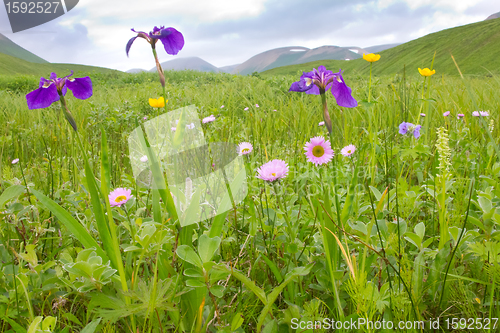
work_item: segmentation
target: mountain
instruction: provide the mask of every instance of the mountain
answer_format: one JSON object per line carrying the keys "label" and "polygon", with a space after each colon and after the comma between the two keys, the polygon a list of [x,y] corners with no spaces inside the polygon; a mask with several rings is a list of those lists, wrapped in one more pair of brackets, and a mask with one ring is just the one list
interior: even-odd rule
{"label": "mountain", "polygon": [[493,14],[487,17],[485,20],[489,20],[493,19],[500,18],[500,12]]}
{"label": "mountain", "polygon": [[[168,61],[161,63],[163,70],[173,70],[177,71],[182,70],[194,70],[206,72],[219,72],[219,69],[211,64],[202,59],[198,57],[187,57],[183,58],[178,58]],[[152,72],[156,72],[156,66],[149,71]]]}
{"label": "mountain", "polygon": [[379,52],[383,50],[391,48],[400,44],[386,44],[364,48],[356,47],[322,46],[317,48],[311,49],[304,47],[295,46],[278,48],[263,52],[254,56],[238,66],[233,71],[233,73],[238,73],[243,75],[250,74],[254,72],[261,72],[275,68],[290,65],[296,65],[321,60],[351,60],[361,58],[364,53],[370,53]]}
{"label": "mountain", "polygon": [[236,67],[240,65],[241,64],[234,64],[236,65],[232,65],[220,67],[217,69],[221,72],[227,73],[231,73]]}
{"label": "mountain", "polygon": [[[126,73],[130,73],[134,74],[143,72],[147,72],[148,71],[143,69],[137,68],[132,68],[134,69],[127,70]],[[156,70],[156,67],[155,68]]]}
{"label": "mountain", "polygon": [[0,34],[0,53],[15,57],[20,59],[34,63],[49,63],[45,60],[26,50],[12,41],[2,34]]}
{"label": "mountain", "polygon": [[119,73],[119,71],[106,68],[91,66],[71,64],[34,63],[2,53],[0,53],[0,75],[14,75],[23,74],[34,75],[47,78],[49,77],[51,72],[57,73],[59,77],[70,74],[71,69],[75,72],[75,77],[79,77],[80,74],[85,73],[85,75],[92,73],[108,73],[115,72]]}
{"label": "mountain", "polygon": [[260,72],[274,68],[288,65],[297,64],[318,60],[329,59],[355,59],[361,57],[362,53],[362,49],[355,47],[349,48],[345,48],[334,46],[324,46],[313,49],[297,46],[293,46],[289,47],[283,47],[270,50],[263,52],[252,57],[234,69],[232,73],[238,73],[243,75],[250,74],[254,72]]}
{"label": "mountain", "polygon": [[[490,71],[500,72],[500,59],[498,55],[500,42],[500,20],[488,20],[436,32],[380,52],[381,58],[378,62],[373,63],[373,73],[377,75],[401,73],[405,66],[408,73],[418,75],[417,68],[430,67],[436,51],[433,69],[436,69],[436,75],[446,74],[457,75],[458,71],[451,57],[453,55],[463,74],[486,74]],[[347,73],[355,71],[361,74],[369,74],[370,64],[362,59],[356,59],[351,61],[325,60],[277,68],[266,71],[261,74],[276,75],[291,74],[296,76],[298,72],[309,71],[322,65],[336,72],[340,67]]]}

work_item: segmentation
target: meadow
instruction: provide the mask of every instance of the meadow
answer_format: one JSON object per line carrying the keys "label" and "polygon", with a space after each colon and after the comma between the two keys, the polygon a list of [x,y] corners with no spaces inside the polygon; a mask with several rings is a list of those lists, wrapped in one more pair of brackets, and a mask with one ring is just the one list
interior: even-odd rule
{"label": "meadow", "polygon": [[[2,260],[0,275],[0,332],[331,332],[337,323],[339,332],[385,332],[468,331],[493,332],[498,329],[499,268],[500,170],[498,143],[500,96],[500,79],[496,76],[439,75],[422,78],[416,68],[406,68],[406,73],[371,78],[352,70],[342,74],[359,106],[352,108],[338,107],[331,93],[325,93],[333,128],[331,136],[321,123],[324,119],[320,96],[288,91],[301,74],[239,76],[188,71],[165,72],[166,108],[152,108],[147,100],[163,96],[157,74],[91,73],[93,96],[84,100],[74,99],[69,91],[65,98],[78,128],[78,134],[68,125],[59,102],[45,109],[29,110],[25,95],[38,87],[39,76],[4,76],[0,78],[0,249]],[[132,175],[127,138],[135,127],[166,112],[194,104],[203,118],[214,114],[216,120],[202,124],[207,142],[251,142],[253,150],[244,156],[249,194],[228,212],[181,229],[162,192],[142,187]],[[330,162],[318,165],[308,162],[303,146],[316,135],[331,141],[334,155]],[[256,178],[258,168],[275,158],[287,162],[290,171],[283,178],[271,182]],[[131,198],[121,207],[110,207],[107,194],[117,188],[131,189]],[[420,137],[399,133],[402,121],[421,125]],[[356,150],[346,157],[340,149],[352,144]],[[487,111],[488,116],[473,116],[473,111]],[[439,328],[432,326],[439,317]]]}

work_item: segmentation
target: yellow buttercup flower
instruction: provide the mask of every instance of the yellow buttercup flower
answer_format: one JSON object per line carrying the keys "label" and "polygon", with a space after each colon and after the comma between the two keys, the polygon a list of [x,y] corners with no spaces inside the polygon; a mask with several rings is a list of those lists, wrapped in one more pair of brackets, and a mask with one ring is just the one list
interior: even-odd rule
{"label": "yellow buttercup flower", "polygon": [[427,77],[432,75],[435,74],[436,71],[434,70],[431,71],[429,68],[423,68],[425,69],[418,68],[419,73],[423,76]]}
{"label": "yellow buttercup flower", "polygon": [[371,54],[363,54],[363,59],[369,62],[375,62],[379,60],[381,55],[377,54],[369,53]]}
{"label": "yellow buttercup flower", "polygon": [[[163,97],[159,97],[161,98],[155,99],[149,98],[149,102],[150,106],[157,108],[161,108],[165,106],[165,102]],[[167,101],[168,103],[168,100]]]}

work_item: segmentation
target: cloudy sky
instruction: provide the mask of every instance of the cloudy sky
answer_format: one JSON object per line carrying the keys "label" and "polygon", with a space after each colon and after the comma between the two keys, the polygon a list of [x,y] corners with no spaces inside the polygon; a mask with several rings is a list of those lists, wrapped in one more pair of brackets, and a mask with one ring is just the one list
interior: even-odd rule
{"label": "cloudy sky", "polygon": [[[155,24],[175,28],[184,34],[185,46],[176,57],[198,56],[218,67],[240,63],[261,52],[274,48],[288,46],[303,46],[311,48],[327,45],[368,47],[375,45],[405,42],[439,30],[484,20],[487,16],[500,11],[500,2],[496,0],[138,0],[81,0],[75,8],[61,17],[37,27],[22,32],[12,33],[4,6],[0,7],[0,32],[21,46],[50,62],[73,63],[100,66],[124,70],[135,68],[151,69],[154,64],[149,44],[145,40],[137,39],[132,48],[128,59],[125,53],[125,44],[134,35],[130,28],[150,32]],[[158,43],[159,57],[161,62],[175,59],[164,52]]]}

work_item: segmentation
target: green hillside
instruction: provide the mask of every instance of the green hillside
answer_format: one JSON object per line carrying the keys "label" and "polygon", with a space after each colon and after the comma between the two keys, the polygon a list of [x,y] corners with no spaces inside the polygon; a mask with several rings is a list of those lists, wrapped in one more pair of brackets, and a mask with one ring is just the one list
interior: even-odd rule
{"label": "green hillside", "polygon": [[115,70],[99,67],[81,65],[69,64],[36,63],[26,61],[6,54],[0,53],[0,75],[32,74],[38,76],[43,76],[48,77],[51,72],[57,72],[60,76],[69,74],[72,69],[75,73],[82,72],[88,73],[91,72],[103,73],[110,72],[114,72]]}
{"label": "green hillside", "polygon": [[35,63],[48,63],[47,61],[39,57],[23,48],[12,41],[2,34],[0,34],[0,53],[6,54],[23,60]]}
{"label": "green hillside", "polygon": [[[457,74],[457,70],[450,55],[452,54],[459,65],[462,73],[473,74],[487,74],[488,71],[500,73],[500,18],[480,22],[436,32],[387,50],[380,52],[381,58],[378,62],[374,63],[373,70],[374,75],[392,74],[402,72],[405,65],[408,73],[418,74],[417,68],[430,67],[434,52],[436,52],[434,67],[437,74]],[[262,72],[263,75],[296,75],[298,71],[309,71],[322,64],[329,69],[336,71],[340,68],[348,72],[355,71],[364,74],[369,72],[369,63],[362,59],[350,60],[352,61],[336,60],[324,60],[276,68]]]}

